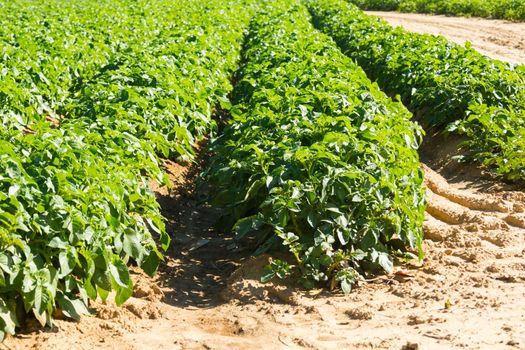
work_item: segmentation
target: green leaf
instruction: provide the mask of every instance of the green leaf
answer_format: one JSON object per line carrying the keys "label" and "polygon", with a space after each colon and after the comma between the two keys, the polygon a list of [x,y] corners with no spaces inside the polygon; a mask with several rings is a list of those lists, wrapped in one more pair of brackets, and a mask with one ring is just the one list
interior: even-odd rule
{"label": "green leaf", "polygon": [[1,323],[1,329],[3,333],[1,339],[2,337],[2,340],[6,333],[9,334],[14,335],[15,333],[15,329],[18,324],[14,313],[9,310],[3,299],[3,298],[0,297],[0,321],[2,321],[3,325]]}
{"label": "green leaf", "polygon": [[112,263],[109,266],[109,272],[112,278],[112,281],[116,283],[119,287],[123,288],[127,288],[130,282],[130,278],[128,269],[126,265],[119,259],[114,259]]}
{"label": "green leaf", "polygon": [[76,265],[76,256],[74,252],[72,251],[61,251],[59,254],[59,261],[60,269],[59,278],[62,278],[68,275],[72,272]]}
{"label": "green leaf", "polygon": [[127,229],[123,236],[123,249],[125,253],[129,256],[134,258],[138,261],[141,261],[143,256],[144,252],[139,234],[135,230]]}
{"label": "green leaf", "polygon": [[131,297],[133,293],[133,284],[131,280],[131,278],[128,282],[128,285],[124,288],[118,288],[116,293],[115,300],[116,305],[119,306],[121,305]]}
{"label": "green leaf", "polygon": [[144,260],[140,267],[150,276],[153,277],[156,273],[159,266],[160,260],[158,255],[155,251],[151,251],[148,256]]}
{"label": "green leaf", "polygon": [[236,239],[241,239],[249,233],[254,231],[259,230],[263,223],[258,217],[257,215],[252,215],[254,216],[247,217],[240,220],[236,223],[233,229],[236,235]]}
{"label": "green leaf", "polygon": [[393,269],[393,259],[387,253],[379,252],[378,251],[377,263],[387,272],[391,272]]}
{"label": "green leaf", "polygon": [[70,299],[67,295],[59,294],[57,297],[57,302],[64,315],[77,321],[80,321],[81,315],[85,315],[89,314],[89,311],[84,303],[79,299]]}

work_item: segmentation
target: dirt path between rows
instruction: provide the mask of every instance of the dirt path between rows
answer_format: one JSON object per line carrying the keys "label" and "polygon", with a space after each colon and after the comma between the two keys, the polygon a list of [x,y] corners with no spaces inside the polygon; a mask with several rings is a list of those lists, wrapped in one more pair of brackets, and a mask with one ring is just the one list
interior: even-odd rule
{"label": "dirt path between rows", "polygon": [[493,58],[514,63],[525,63],[525,23],[516,23],[507,21],[476,18],[454,17],[439,16],[420,14],[411,14],[392,12],[377,12],[371,11],[367,14],[381,17],[394,26],[401,26],[410,31],[441,35],[456,43],[463,44],[467,41],[471,42],[474,48],[486,55]]}

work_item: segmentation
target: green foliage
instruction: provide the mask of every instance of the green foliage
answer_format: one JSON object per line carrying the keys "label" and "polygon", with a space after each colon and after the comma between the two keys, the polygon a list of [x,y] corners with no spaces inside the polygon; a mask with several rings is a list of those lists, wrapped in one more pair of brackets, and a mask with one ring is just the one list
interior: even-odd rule
{"label": "green foliage", "polygon": [[[417,119],[428,128],[448,129],[466,134],[469,138],[470,157],[491,166],[501,175],[510,180],[524,180],[523,156],[525,149],[522,141],[525,137],[522,114],[525,109],[525,66],[516,66],[488,58],[480,54],[469,46],[463,47],[449,42],[443,37],[416,34],[399,28],[393,28],[384,21],[366,15],[356,7],[341,0],[304,0],[313,16],[315,25],[327,34],[333,37],[345,54],[358,62],[372,80],[376,81],[382,89],[391,95],[399,95],[403,103],[415,114]],[[491,125],[495,109],[498,127]]]}
{"label": "green foliage", "polygon": [[365,10],[381,10],[390,11],[395,10],[403,12],[411,12],[463,16],[470,16],[499,19],[504,19],[518,21],[525,21],[525,2],[521,0],[348,0],[352,3]]}
{"label": "green foliage", "polygon": [[[132,287],[125,261],[132,257],[140,267],[155,262],[152,272],[162,257],[150,233],[151,228],[161,234],[162,247],[166,249],[170,238],[163,232],[163,222],[154,196],[148,186],[147,178],[141,175],[142,170],[161,176],[152,154],[152,150],[130,135],[126,135],[138,162],[134,165],[131,157],[116,144],[84,129],[85,125],[68,125],[60,129],[43,128],[34,134],[27,134],[0,128],[0,229],[9,239],[2,242],[0,272],[0,297],[6,306],[6,312],[15,320],[24,313],[31,313],[43,324],[50,324],[53,310],[58,305],[66,315],[76,318],[87,311],[87,300],[106,295],[115,289],[117,302],[126,300],[131,294]],[[12,333],[12,329],[4,328],[6,332]]]}
{"label": "green foliage", "polygon": [[[310,287],[317,283],[339,285],[348,292],[360,273],[392,269],[394,255],[404,253],[396,250],[394,242],[401,243],[414,249],[421,256],[422,223],[425,204],[421,173],[416,149],[422,136],[420,128],[409,120],[411,115],[402,105],[389,99],[369,80],[361,69],[341,52],[332,40],[314,29],[306,10],[297,0],[267,1],[267,7],[253,19],[245,45],[238,83],[233,93],[232,119],[222,135],[212,143],[212,150],[216,153],[208,173],[216,191],[215,204],[225,206],[230,211],[223,223],[235,229],[238,238],[254,235],[258,240],[257,254],[272,249],[286,249],[294,256],[305,287]],[[282,261],[275,261],[267,268],[263,280],[291,273],[292,266]]]}
{"label": "green foliage", "polygon": [[0,32],[0,118],[3,122],[0,126],[0,341],[6,334],[11,334],[27,315],[33,315],[42,325],[51,324],[54,310],[60,308],[65,316],[75,319],[88,312],[89,299],[105,298],[114,290],[116,303],[121,304],[131,296],[133,286],[126,266],[131,260],[149,274],[154,274],[163,257],[151,234],[155,233],[162,249],[167,249],[169,240],[155,197],[149,186],[152,180],[166,184],[166,177],[160,169],[158,155],[191,159],[193,143],[217,128],[211,114],[215,105],[226,104],[231,85],[229,79],[239,58],[244,30],[249,23],[250,9],[245,1],[234,2],[185,0],[176,3],[164,0],[146,1],[50,1],[19,0],[11,2],[2,1],[3,28]]}
{"label": "green foliage", "polygon": [[523,181],[525,177],[525,108],[519,111],[481,104],[482,105],[471,105],[470,112],[466,119],[453,124],[448,128],[467,135],[469,139],[465,143],[472,151],[472,158],[497,169],[499,173],[505,174],[508,180]]}
{"label": "green foliage", "polygon": [[392,11],[399,10],[401,3],[405,0],[348,0],[352,3],[364,10],[388,11]]}
{"label": "green foliage", "polygon": [[2,14],[7,24],[3,32],[1,68],[0,108],[5,123],[16,123],[19,129],[49,116],[56,119],[85,117],[112,130],[132,134],[150,143],[157,154],[167,157],[180,157],[186,161],[192,158],[194,144],[208,134],[216,130],[216,124],[212,117],[214,107],[225,101],[231,89],[230,76],[235,69],[243,33],[249,13],[244,0],[222,5],[216,0],[205,1],[185,0],[174,6],[166,0],[117,2],[106,0],[95,3],[87,0],[66,3],[56,0],[37,5],[34,0],[19,0],[5,4]]}

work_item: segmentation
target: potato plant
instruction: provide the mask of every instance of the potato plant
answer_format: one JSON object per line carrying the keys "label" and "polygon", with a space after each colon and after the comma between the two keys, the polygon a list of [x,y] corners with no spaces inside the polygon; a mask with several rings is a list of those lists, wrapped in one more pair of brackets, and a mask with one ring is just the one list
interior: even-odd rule
{"label": "potato plant", "polygon": [[216,192],[215,203],[228,209],[228,214],[224,219],[224,227],[233,227],[239,239],[250,236],[258,240],[257,253],[278,249],[289,250],[294,262],[273,260],[264,279],[298,271],[305,286],[324,285],[340,286],[348,293],[361,274],[391,270],[396,256],[421,256],[422,224],[425,201],[417,150],[422,135],[420,127],[410,121],[411,115],[402,105],[389,99],[368,79],[363,71],[340,51],[331,39],[315,30],[306,9],[297,0],[267,1],[267,7],[252,20],[242,56],[242,64],[233,94],[232,119],[221,136],[212,143],[211,149],[216,153],[208,173]]}

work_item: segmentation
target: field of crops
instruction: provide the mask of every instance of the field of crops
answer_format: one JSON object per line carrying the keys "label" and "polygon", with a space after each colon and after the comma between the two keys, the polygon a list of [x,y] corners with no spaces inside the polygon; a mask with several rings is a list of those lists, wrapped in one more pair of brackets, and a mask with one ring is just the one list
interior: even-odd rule
{"label": "field of crops", "polygon": [[457,16],[472,16],[499,19],[505,19],[515,21],[525,21],[525,3],[520,0],[418,0],[349,0],[364,10],[379,10],[439,14]]}
{"label": "field of crops", "polygon": [[161,248],[167,249],[170,239],[166,232],[149,181],[165,183],[167,179],[159,167],[159,156],[187,160],[192,157],[194,143],[217,128],[211,115],[216,107],[227,103],[227,96],[231,88],[229,78],[235,68],[249,14],[240,2],[219,6],[219,2],[189,1],[174,8],[169,2],[97,2],[83,1],[74,3],[19,1],[2,7],[2,16],[7,24],[2,30],[1,93],[2,111],[0,169],[0,337],[4,332],[12,334],[26,313],[32,313],[43,325],[50,324],[54,308],[60,308],[67,316],[78,319],[80,314],[87,312],[88,299],[105,298],[115,289],[117,304],[123,303],[131,294],[132,286],[126,265],[132,260],[150,274],[154,273],[162,257],[151,235],[158,234]]}
{"label": "field of crops", "polygon": [[334,39],[345,53],[359,63],[371,79],[377,82],[383,90],[393,96],[398,95],[419,121],[428,128],[444,128],[467,135],[469,152],[465,157],[479,161],[494,168],[497,173],[511,180],[525,180],[525,68],[487,58],[469,47],[464,47],[451,43],[442,37],[415,34],[399,28],[393,28],[385,22],[365,15],[355,7],[342,0],[330,0],[326,1],[306,0],[307,5],[312,12],[315,24]]}
{"label": "field of crops", "polygon": [[128,266],[135,265],[154,276],[176,232],[168,232],[152,186],[171,186],[162,164],[167,160],[185,164],[194,162],[197,146],[207,145],[210,156],[201,179],[211,187],[209,202],[224,212],[219,225],[239,241],[250,240],[254,254],[271,253],[285,258],[271,260],[260,279],[264,281],[291,276],[306,288],[327,287],[348,292],[365,277],[391,271],[395,265],[411,259],[422,260],[423,223],[426,201],[418,150],[426,130],[466,135],[464,160],[484,167],[500,179],[521,184],[525,179],[525,68],[490,59],[469,48],[450,43],[445,38],[410,33],[363,14],[356,6],[341,0],[205,0],[154,0],[50,1],[19,0],[2,3],[0,38],[0,277],[0,339],[13,334],[31,318],[48,327],[58,313],[76,320],[88,313],[91,300],[112,298],[121,306],[134,292]]}

